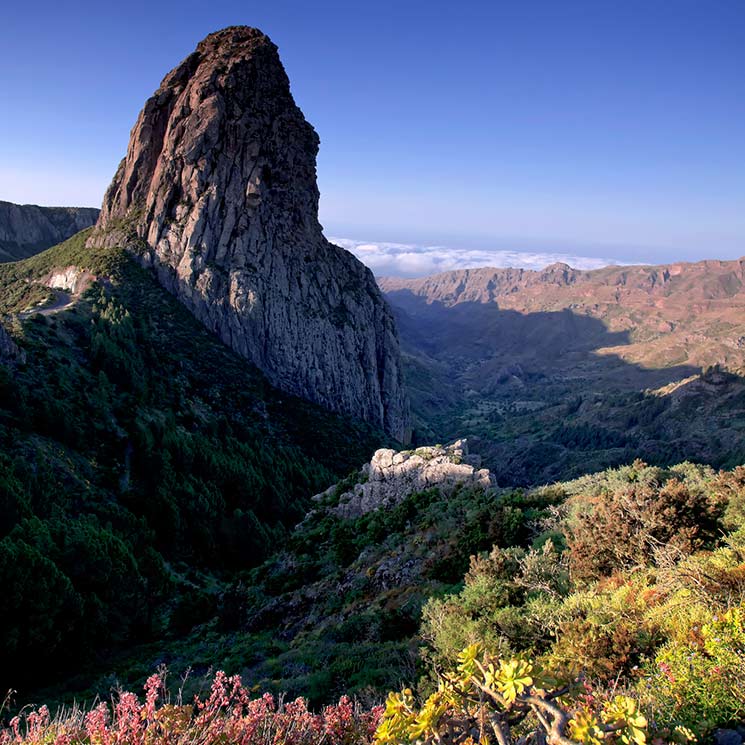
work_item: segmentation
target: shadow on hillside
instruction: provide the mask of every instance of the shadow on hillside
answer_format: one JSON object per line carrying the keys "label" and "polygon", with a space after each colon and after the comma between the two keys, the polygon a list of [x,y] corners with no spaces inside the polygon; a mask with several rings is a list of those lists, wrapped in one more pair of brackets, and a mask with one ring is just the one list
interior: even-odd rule
{"label": "shadow on hillside", "polygon": [[660,368],[649,368],[628,362],[613,354],[598,354],[597,350],[631,344],[629,331],[610,332],[601,320],[570,311],[524,313],[502,309],[496,304],[467,302],[448,307],[439,302],[430,303],[408,290],[398,290],[385,295],[394,310],[404,350],[412,355],[438,361],[467,387],[486,394],[509,378],[533,379],[537,376],[557,382],[576,383],[596,389],[642,390],[658,388],[690,377],[700,372],[700,368],[689,365],[676,365]]}
{"label": "shadow on hillside", "polygon": [[[405,373],[414,419],[413,440],[419,444],[468,436],[501,486],[527,486],[561,481],[633,461],[636,457],[657,465],[670,465],[687,460],[728,468],[745,461],[745,377],[715,369],[704,374],[697,366],[678,364],[656,368],[627,362],[616,354],[598,353],[601,349],[632,344],[629,331],[610,332],[601,320],[567,310],[524,314],[499,308],[496,304],[462,303],[452,307],[427,302],[407,289],[386,294],[396,316],[405,357]],[[656,350],[656,357],[664,357],[665,347]],[[650,393],[664,388],[662,396]]]}

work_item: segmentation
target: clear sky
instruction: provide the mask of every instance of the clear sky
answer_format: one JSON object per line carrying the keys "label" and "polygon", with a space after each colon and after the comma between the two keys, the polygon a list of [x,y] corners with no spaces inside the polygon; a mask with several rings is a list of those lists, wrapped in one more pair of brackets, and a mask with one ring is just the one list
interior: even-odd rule
{"label": "clear sky", "polygon": [[0,199],[45,204],[99,205],[141,106],[165,75],[208,33],[230,24],[255,25],[277,42],[298,103],[320,134],[319,178],[322,222],[328,234],[369,246],[400,245],[399,253],[426,253],[425,246],[446,247],[456,257],[492,251],[610,258],[622,261],[660,262],[678,259],[727,258],[745,255],[745,0],[566,0],[338,2],[287,0],[72,2],[6,2],[0,15]]}

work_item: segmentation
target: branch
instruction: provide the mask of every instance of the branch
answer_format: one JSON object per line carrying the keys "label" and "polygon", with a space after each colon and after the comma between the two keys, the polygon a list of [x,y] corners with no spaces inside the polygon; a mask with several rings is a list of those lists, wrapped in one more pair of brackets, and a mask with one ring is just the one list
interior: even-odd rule
{"label": "branch", "polygon": [[538,708],[543,713],[549,713],[552,720],[548,732],[548,740],[551,745],[577,745],[572,740],[566,737],[565,732],[568,722],[568,715],[563,710],[553,703],[539,696],[533,695],[524,695],[521,700],[531,705],[538,715]]}

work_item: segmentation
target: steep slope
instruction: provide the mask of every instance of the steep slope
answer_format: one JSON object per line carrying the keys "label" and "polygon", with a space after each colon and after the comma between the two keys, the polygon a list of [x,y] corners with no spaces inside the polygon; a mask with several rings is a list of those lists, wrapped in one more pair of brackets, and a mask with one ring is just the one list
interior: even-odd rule
{"label": "steep slope", "polygon": [[348,252],[325,241],[319,221],[315,161],[320,139],[295,104],[275,45],[257,29],[234,27],[207,36],[190,56],[165,77],[156,93],[147,101],[133,129],[128,150],[106,194],[91,246],[125,246],[156,270],[158,278],[192,313],[234,350],[258,366],[277,387],[378,426],[401,441],[405,435],[407,407],[401,381],[398,341],[392,316],[369,270]]}
{"label": "steep slope", "polygon": [[[541,271],[485,268],[459,271],[413,280],[385,278],[379,282],[395,312],[402,339],[414,419],[415,442],[459,436],[482,437],[477,446],[501,484],[543,483],[642,458],[665,465],[691,458],[720,466],[736,464],[745,454],[745,386],[739,372],[745,368],[745,260],[659,266],[614,267],[582,272],[557,263]],[[714,365],[729,371],[700,374]]]}
{"label": "steep slope", "polygon": [[100,210],[93,208],[63,207],[43,207],[35,205],[20,205],[0,200],[0,262],[14,261],[28,257],[67,239],[76,233],[93,225],[98,218]]}
{"label": "steep slope", "polygon": [[[165,656],[174,675],[189,667],[198,671],[216,665],[229,672],[237,672],[258,689],[308,696],[316,706],[346,693],[373,700],[414,672],[419,644],[417,636],[420,609],[429,596],[444,594],[460,581],[473,553],[498,545],[524,544],[530,541],[529,519],[545,506],[546,500],[534,503],[518,494],[502,493],[492,488],[488,474],[471,465],[478,460],[461,441],[447,447],[438,446],[397,453],[387,449],[378,450],[370,461],[327,492],[317,495],[308,514],[264,564],[238,578],[222,599],[215,619],[195,626],[190,635],[163,647],[140,650],[141,669],[151,669]],[[363,510],[351,509],[361,491],[366,492]],[[124,676],[130,667],[122,660],[111,667]]]}
{"label": "steep slope", "polygon": [[[0,657],[0,689],[27,689],[105,665],[108,654],[143,642],[177,636],[214,612],[222,589],[237,571],[260,564],[282,541],[310,506],[310,496],[348,472],[388,438],[378,432],[273,388],[256,368],[224,346],[123,250],[85,248],[86,232],[29,260],[0,267],[0,515]],[[46,314],[37,311],[39,301],[56,302],[51,285],[66,287],[71,303]]]}

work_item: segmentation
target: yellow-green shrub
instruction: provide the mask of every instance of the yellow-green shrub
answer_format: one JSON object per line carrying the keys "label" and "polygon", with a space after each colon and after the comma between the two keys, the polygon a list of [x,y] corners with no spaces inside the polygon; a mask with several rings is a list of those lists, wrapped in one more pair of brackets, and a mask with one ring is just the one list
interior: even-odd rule
{"label": "yellow-green shrub", "polygon": [[745,717],[745,603],[721,613],[712,613],[707,623],[688,627],[687,642],[671,641],[661,648],[650,666],[649,677],[640,682],[640,690],[647,698],[660,724],[681,723],[699,731],[704,731],[711,726],[740,721]]}
{"label": "yellow-green shrub", "polygon": [[375,745],[399,745],[403,743],[447,743],[467,745],[508,745],[519,742],[546,742],[564,745],[575,743],[641,745],[647,742],[647,721],[634,698],[624,695],[594,697],[583,687],[575,684],[563,685],[530,660],[524,658],[498,659],[482,653],[478,645],[472,645],[460,652],[457,668],[440,676],[438,689],[418,707],[410,689],[389,694],[383,716],[375,736]]}

